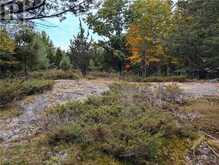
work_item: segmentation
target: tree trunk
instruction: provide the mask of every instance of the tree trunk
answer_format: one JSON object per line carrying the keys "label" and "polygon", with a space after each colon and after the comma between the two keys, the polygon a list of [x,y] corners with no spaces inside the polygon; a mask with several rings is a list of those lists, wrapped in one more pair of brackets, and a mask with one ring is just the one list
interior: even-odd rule
{"label": "tree trunk", "polygon": [[82,66],[81,68],[81,72],[84,78],[87,74],[87,67],[86,66]]}

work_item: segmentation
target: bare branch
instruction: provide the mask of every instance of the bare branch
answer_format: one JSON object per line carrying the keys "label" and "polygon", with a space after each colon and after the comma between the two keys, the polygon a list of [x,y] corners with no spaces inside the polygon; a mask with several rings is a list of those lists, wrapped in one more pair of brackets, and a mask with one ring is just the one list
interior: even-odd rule
{"label": "bare branch", "polygon": [[0,1],[0,21],[14,21],[12,20],[21,21],[28,21],[38,19],[48,18],[57,17],[61,16],[69,12],[76,14],[80,12],[84,12],[94,4],[95,0],[73,0],[75,1],[69,0],[18,0],[10,0],[8,1],[4,1],[2,4]]}

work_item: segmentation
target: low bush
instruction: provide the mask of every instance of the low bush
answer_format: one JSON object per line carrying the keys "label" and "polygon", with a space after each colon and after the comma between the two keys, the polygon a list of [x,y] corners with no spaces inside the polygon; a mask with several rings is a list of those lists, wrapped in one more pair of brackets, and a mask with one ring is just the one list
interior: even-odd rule
{"label": "low bush", "polygon": [[30,80],[20,80],[10,79],[8,80],[1,80],[0,83],[0,106],[3,106],[15,100],[21,99],[23,97],[28,95],[32,95],[37,93],[41,93],[52,88],[54,82],[51,80],[38,80],[34,79]]}
{"label": "low bush", "polygon": [[[145,105],[144,97],[136,97],[137,93],[132,91],[138,91],[137,87],[115,85],[112,87],[112,91],[101,97],[93,97],[82,103],[70,103],[55,108],[48,111],[50,117],[58,114],[60,121],[65,121],[67,115],[69,121],[59,125],[59,128],[52,132],[47,137],[47,142],[52,148],[60,145],[61,144],[68,144],[68,147],[78,145],[83,154],[83,158],[80,162],[86,164],[91,160],[94,161],[105,156],[111,157],[113,160],[117,160],[122,164],[173,164],[175,160],[166,159],[166,157],[174,157],[178,160],[183,162],[184,158],[184,154],[192,141],[196,137],[194,130],[188,125],[180,122],[168,112],[164,111]],[[182,153],[180,158],[177,153]],[[92,154],[92,158],[88,156]],[[94,153],[100,153],[97,155]]]}
{"label": "low bush", "polygon": [[58,70],[52,69],[54,70],[41,71],[37,71],[30,73],[30,77],[32,78],[39,79],[48,79],[52,80],[63,79],[74,79],[72,80],[79,79],[81,77],[80,73],[74,70]]}
{"label": "low bush", "polygon": [[[5,164],[78,164],[85,165],[89,164],[106,165],[130,165],[135,164],[140,165],[146,164],[150,165],[159,164],[164,165],[187,164],[186,158],[189,149],[193,147],[199,137],[197,132],[191,123],[186,120],[181,120],[171,112],[156,106],[148,105],[145,95],[147,92],[145,85],[136,85],[123,83],[125,84],[116,84],[111,87],[111,91],[100,97],[90,97],[87,101],[79,102],[73,102],[55,107],[44,112],[45,122],[46,127],[45,132],[33,137],[26,143],[19,143],[12,146],[6,150],[0,146],[0,160]],[[199,100],[182,107],[182,112],[192,112],[197,111],[202,114],[201,118],[193,121],[196,127],[206,131],[211,127],[211,132],[216,130],[218,134],[218,103],[218,99],[210,99],[208,104]],[[167,90],[172,94],[178,91],[178,86],[169,86]],[[210,143],[211,146],[216,148],[215,143]]]}
{"label": "low bush", "polygon": [[172,84],[164,85],[160,85],[154,90],[154,94],[157,99],[155,100],[160,100],[161,103],[166,104],[166,103],[181,104],[185,103],[185,100],[183,96],[184,96],[183,90],[179,87],[177,83],[170,83]]}
{"label": "low bush", "polygon": [[94,72],[89,72],[89,74],[85,77],[88,79],[93,80],[91,79],[102,78],[106,78],[115,79],[119,78],[119,74],[118,73],[114,73],[104,72],[92,71]]}

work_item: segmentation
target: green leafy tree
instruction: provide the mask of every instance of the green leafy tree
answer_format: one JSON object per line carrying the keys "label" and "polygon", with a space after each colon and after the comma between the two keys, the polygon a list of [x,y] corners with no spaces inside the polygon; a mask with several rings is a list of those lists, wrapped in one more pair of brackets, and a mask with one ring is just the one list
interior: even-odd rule
{"label": "green leafy tree", "polygon": [[96,14],[90,14],[87,18],[87,22],[90,28],[99,35],[104,37],[107,38],[107,41],[101,41],[99,44],[106,50],[106,54],[107,56],[105,60],[109,62],[113,68],[120,71],[121,74],[122,70],[122,67],[124,63],[125,59],[126,50],[124,32],[126,28],[127,22],[126,15],[127,17],[128,9],[128,1],[126,0],[104,0],[102,5],[100,9],[98,10]]}
{"label": "green leafy tree", "polygon": [[74,39],[70,41],[70,55],[69,53],[72,62],[74,66],[75,66],[80,69],[83,76],[86,76],[88,69],[91,57],[92,57],[92,40],[89,41],[89,32],[86,36],[85,31],[83,28],[80,20],[80,33],[76,36],[78,37],[74,37]]}

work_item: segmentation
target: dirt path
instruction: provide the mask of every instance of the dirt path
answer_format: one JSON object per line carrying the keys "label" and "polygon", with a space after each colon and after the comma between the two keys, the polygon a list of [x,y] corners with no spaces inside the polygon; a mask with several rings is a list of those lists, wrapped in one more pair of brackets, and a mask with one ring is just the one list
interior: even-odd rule
{"label": "dirt path", "polygon": [[54,106],[58,104],[62,104],[66,102],[79,100],[83,100],[92,95],[100,95],[105,92],[109,90],[109,87],[105,83],[96,81],[76,80],[57,80],[52,90],[42,94],[28,97],[21,101],[15,103],[17,107],[21,109],[24,113],[20,116],[2,121],[0,121],[0,141],[9,142],[14,140],[18,140],[27,135],[31,135],[31,134],[36,128],[36,123],[39,119],[39,113],[46,109]]}

